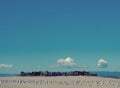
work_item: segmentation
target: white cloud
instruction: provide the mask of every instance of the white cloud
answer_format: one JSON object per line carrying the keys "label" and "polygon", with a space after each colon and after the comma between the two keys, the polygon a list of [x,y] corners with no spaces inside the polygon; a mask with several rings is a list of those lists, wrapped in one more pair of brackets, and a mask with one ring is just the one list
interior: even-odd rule
{"label": "white cloud", "polygon": [[68,57],[65,59],[58,59],[57,63],[62,66],[73,67],[77,65],[72,58]]}
{"label": "white cloud", "polygon": [[98,60],[98,62],[97,66],[101,68],[105,68],[108,67],[108,64],[106,60],[102,59]]}
{"label": "white cloud", "polygon": [[61,67],[72,68],[87,68],[87,66],[82,66],[74,62],[74,60],[70,57],[68,57],[64,59],[59,59],[57,60],[57,64],[52,66],[48,66],[51,68]]}
{"label": "white cloud", "polygon": [[13,66],[14,65],[6,64],[0,64],[0,68],[12,68]]}

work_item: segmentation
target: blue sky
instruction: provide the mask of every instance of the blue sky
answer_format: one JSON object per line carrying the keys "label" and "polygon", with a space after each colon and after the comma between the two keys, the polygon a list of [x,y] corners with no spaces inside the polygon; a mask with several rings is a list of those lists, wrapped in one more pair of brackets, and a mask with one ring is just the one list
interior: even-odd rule
{"label": "blue sky", "polygon": [[54,0],[0,0],[0,73],[19,73],[21,70],[26,71],[46,70],[55,71],[83,70],[94,71],[120,71],[119,67],[120,57],[120,10],[119,12],[120,6],[120,1],[110,0],[99,0],[101,1],[92,0]]}

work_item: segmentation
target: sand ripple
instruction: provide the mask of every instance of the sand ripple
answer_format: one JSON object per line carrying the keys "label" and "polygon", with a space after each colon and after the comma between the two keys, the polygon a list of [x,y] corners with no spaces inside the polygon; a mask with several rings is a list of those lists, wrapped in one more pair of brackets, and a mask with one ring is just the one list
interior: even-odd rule
{"label": "sand ripple", "polygon": [[120,88],[120,79],[107,78],[95,77],[79,76],[75,77],[77,76],[71,76],[67,77],[61,76],[63,77],[1,77],[0,80],[0,88],[68,88],[66,87],[71,88]]}

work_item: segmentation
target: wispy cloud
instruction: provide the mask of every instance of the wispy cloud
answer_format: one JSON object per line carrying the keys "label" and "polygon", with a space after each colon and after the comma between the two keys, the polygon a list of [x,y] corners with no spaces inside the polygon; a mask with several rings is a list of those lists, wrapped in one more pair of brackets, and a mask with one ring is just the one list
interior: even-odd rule
{"label": "wispy cloud", "polygon": [[102,59],[101,59],[97,61],[99,62],[98,63],[97,66],[101,68],[105,68],[108,67],[108,62],[106,60]]}
{"label": "wispy cloud", "polygon": [[13,68],[13,65],[7,64],[0,64],[0,68]]}
{"label": "wispy cloud", "polygon": [[51,68],[55,68],[59,67],[70,68],[70,69],[73,68],[87,68],[87,66],[82,66],[74,62],[74,60],[70,57],[68,57],[64,59],[58,59],[56,65],[48,66]]}

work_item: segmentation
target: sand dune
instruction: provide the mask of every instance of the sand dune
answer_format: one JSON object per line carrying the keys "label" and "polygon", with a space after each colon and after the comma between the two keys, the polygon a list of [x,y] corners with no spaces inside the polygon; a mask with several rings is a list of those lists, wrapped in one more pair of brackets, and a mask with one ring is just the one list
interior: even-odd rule
{"label": "sand dune", "polygon": [[56,77],[19,77],[15,76],[17,77],[1,77],[0,80],[0,88],[120,88],[120,79],[108,78],[97,77],[87,76],[72,76],[64,77],[66,76]]}

